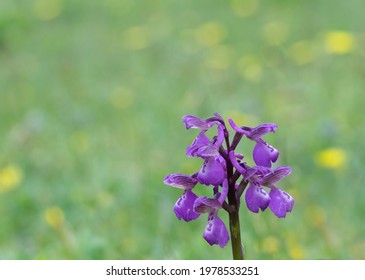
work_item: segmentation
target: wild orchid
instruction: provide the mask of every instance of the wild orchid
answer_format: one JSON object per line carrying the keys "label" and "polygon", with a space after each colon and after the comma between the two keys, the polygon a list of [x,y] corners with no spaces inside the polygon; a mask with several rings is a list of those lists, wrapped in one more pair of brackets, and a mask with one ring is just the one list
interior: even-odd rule
{"label": "wild orchid", "polygon": [[[287,213],[292,211],[294,204],[294,199],[286,192],[275,186],[279,181],[291,173],[291,168],[287,166],[279,166],[272,169],[272,164],[276,162],[280,152],[263,140],[264,135],[271,132],[275,132],[278,126],[270,123],[262,124],[256,127],[239,126],[231,119],[227,120],[235,133],[230,143],[230,135],[224,120],[219,114],[215,113],[211,118],[201,119],[191,115],[183,116],[183,123],[187,129],[193,128],[201,130],[193,142],[186,149],[186,157],[197,157],[202,158],[203,162],[201,169],[192,175],[182,174],[169,174],[164,179],[164,183],[173,187],[182,189],[183,193],[174,206],[174,211],[178,219],[182,219],[187,222],[194,220],[206,213],[208,214],[208,222],[202,237],[211,245],[218,245],[222,248],[226,246],[231,237],[233,259],[244,259],[244,252],[241,239],[239,213],[241,196],[245,193],[245,200],[247,208],[255,214],[268,208],[279,218],[285,218]],[[249,166],[244,160],[244,155],[235,152],[236,147],[244,137],[255,142],[252,156],[256,166]],[[212,198],[203,196],[199,197],[192,191],[198,184],[212,187]],[[230,237],[223,221],[219,218],[218,213],[223,209],[229,213],[229,221]],[[210,139],[205,133],[213,127],[217,127],[217,135]]]}

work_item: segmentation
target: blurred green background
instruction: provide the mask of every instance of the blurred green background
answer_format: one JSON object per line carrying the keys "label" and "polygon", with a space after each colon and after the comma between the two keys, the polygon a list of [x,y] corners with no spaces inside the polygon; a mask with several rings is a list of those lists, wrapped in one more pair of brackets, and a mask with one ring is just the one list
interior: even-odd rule
{"label": "blurred green background", "polygon": [[[339,1],[311,0],[304,1],[270,0],[190,1],[132,0],[77,1],[65,0],[0,0],[0,259],[231,259],[230,243],[226,248],[210,247],[202,237],[207,217],[188,223],[178,220],[171,209],[182,191],[163,185],[162,178],[169,173],[195,172],[202,163],[200,159],[186,159],[184,150],[193,140],[198,131],[186,131],[182,123],[182,116],[189,113],[205,119],[218,111],[224,118],[233,117],[239,125],[257,125],[263,122],[274,122],[280,126],[275,135],[268,135],[264,138],[282,153],[277,164],[291,166],[294,173],[278,184],[296,199],[294,210],[284,219],[278,219],[269,211],[259,214],[249,213],[244,204],[241,210],[242,236],[248,259],[365,259],[365,191],[364,187],[365,87],[365,24],[362,0]],[[197,194],[207,194],[207,187],[197,187]],[[223,210],[219,216],[227,222],[227,215]]]}

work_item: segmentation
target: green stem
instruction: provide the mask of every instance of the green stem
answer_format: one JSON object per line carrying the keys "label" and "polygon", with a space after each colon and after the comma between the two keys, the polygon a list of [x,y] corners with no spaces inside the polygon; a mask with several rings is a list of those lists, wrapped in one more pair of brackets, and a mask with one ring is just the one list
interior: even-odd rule
{"label": "green stem", "polygon": [[[233,259],[236,260],[243,260],[244,256],[243,249],[241,241],[241,236],[239,216],[239,199],[237,199],[236,194],[235,185],[235,181],[229,180],[228,201],[229,206],[231,207],[231,211],[229,211],[229,219],[231,238],[232,249]],[[227,178],[232,179],[233,173],[233,167],[230,161],[227,161]]]}
{"label": "green stem", "polygon": [[234,210],[236,211],[232,211],[229,215],[229,219],[231,238],[232,249],[233,259],[236,260],[243,260],[244,258],[244,254],[242,245],[241,240],[240,226],[239,217],[239,213],[237,209]]}

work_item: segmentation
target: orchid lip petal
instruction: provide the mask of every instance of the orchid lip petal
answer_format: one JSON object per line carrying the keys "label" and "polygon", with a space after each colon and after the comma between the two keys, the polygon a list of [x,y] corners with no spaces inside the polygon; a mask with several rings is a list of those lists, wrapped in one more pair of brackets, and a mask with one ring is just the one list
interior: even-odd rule
{"label": "orchid lip petal", "polygon": [[291,212],[293,208],[294,204],[294,199],[286,192],[278,188],[274,187],[272,187],[270,192],[270,196],[271,200],[269,206],[270,210],[279,218],[285,218],[287,212]]}
{"label": "orchid lip petal", "polygon": [[250,184],[247,190],[246,189],[245,199],[247,207],[250,211],[251,211],[258,214],[259,210],[263,211],[269,206],[270,202],[270,197],[261,186],[256,186],[255,184],[251,183]]}
{"label": "orchid lip petal", "polygon": [[180,220],[182,219],[187,222],[197,219],[200,215],[199,213],[194,212],[193,207],[195,202],[198,198],[199,197],[190,190],[186,190],[180,197],[174,206],[174,211],[178,219]]}
{"label": "orchid lip petal", "polygon": [[267,149],[267,147],[264,143],[260,142],[257,142],[254,148],[253,153],[253,158],[255,163],[260,166],[271,167],[271,158],[270,154]]}
{"label": "orchid lip petal", "polygon": [[256,164],[261,166],[270,167],[272,162],[276,162],[279,156],[279,151],[261,139],[260,141],[257,141],[253,151],[253,158]]}
{"label": "orchid lip petal", "polygon": [[197,179],[199,183],[206,185],[210,185],[217,186],[221,185],[224,180],[226,177],[226,169],[225,162],[222,158],[221,156],[213,157],[214,156],[206,158],[206,159],[203,165],[198,174]]}
{"label": "orchid lip petal", "polygon": [[276,162],[278,158],[280,153],[279,152],[279,151],[272,146],[265,142],[263,143],[266,145],[268,152],[270,155],[270,159],[272,162]]}
{"label": "orchid lip petal", "polygon": [[213,245],[218,245],[222,248],[226,246],[230,238],[226,227],[224,223],[218,216],[216,213],[211,213],[208,218],[208,222],[204,232],[203,234],[203,238],[212,246]]}

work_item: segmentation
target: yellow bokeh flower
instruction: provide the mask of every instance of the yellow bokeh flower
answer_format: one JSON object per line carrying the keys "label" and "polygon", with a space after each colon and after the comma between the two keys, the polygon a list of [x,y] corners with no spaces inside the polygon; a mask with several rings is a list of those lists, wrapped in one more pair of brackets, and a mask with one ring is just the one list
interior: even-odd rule
{"label": "yellow bokeh flower", "polygon": [[54,228],[60,228],[63,226],[65,218],[64,213],[61,208],[60,208],[56,206],[56,207],[47,208],[44,213],[44,217],[48,225],[49,225]]}
{"label": "yellow bokeh flower", "polygon": [[23,175],[22,177],[22,172],[20,168],[16,166],[12,165],[9,165],[0,170],[0,192],[6,192],[11,190],[15,188],[21,182]]}
{"label": "yellow bokeh flower", "polygon": [[255,82],[259,81],[261,78],[262,72],[262,68],[260,63],[256,57],[249,55],[248,55],[241,57],[238,61],[238,72],[247,80]]}
{"label": "yellow bokeh flower", "polygon": [[305,253],[302,247],[297,244],[291,244],[289,247],[289,253],[291,257],[295,260],[300,260],[304,259],[304,257]]}
{"label": "yellow bokeh flower", "polygon": [[195,37],[197,44],[201,47],[209,47],[214,46],[222,42],[226,35],[226,31],[224,27],[221,23],[217,22],[208,22],[198,27],[195,31]]}
{"label": "yellow bokeh flower", "polygon": [[246,17],[251,15],[254,14],[257,10],[259,6],[259,0],[231,0],[230,5],[232,10],[234,14],[240,17]]}
{"label": "yellow bokeh flower", "polygon": [[289,32],[288,25],[282,22],[278,21],[274,21],[269,23],[264,26],[263,31],[263,35],[265,39],[269,45],[273,45],[275,46],[280,45],[285,42],[288,37]]}
{"label": "yellow bokeh flower", "polygon": [[41,20],[46,21],[51,20],[57,17],[61,14],[63,6],[62,0],[36,0],[34,3],[34,12],[37,17]]}
{"label": "yellow bokeh flower", "polygon": [[317,153],[316,158],[315,156],[316,163],[320,166],[327,168],[334,169],[339,169],[345,166],[347,158],[347,154],[346,153],[343,149],[337,148],[328,148]]}
{"label": "yellow bokeh flower", "polygon": [[288,250],[288,252],[292,259],[299,260],[304,259],[305,255],[305,251],[298,241],[298,235],[291,231],[292,232],[287,232],[285,240]]}
{"label": "yellow bokeh flower", "polygon": [[326,49],[329,53],[338,54],[342,54],[349,53],[353,51],[355,47],[355,40],[352,34],[348,32],[340,31],[330,31],[325,34],[325,43]]}
{"label": "yellow bokeh flower", "polygon": [[262,250],[270,254],[272,254],[278,252],[280,247],[280,242],[276,237],[272,236],[267,236],[262,242]]}
{"label": "yellow bokeh flower", "polygon": [[315,59],[315,55],[314,48],[312,43],[308,41],[301,41],[292,45],[289,49],[288,54],[289,56],[296,64],[301,65],[307,64],[311,62]]}
{"label": "yellow bokeh flower", "polygon": [[150,44],[150,35],[146,27],[142,26],[135,26],[128,29],[124,32],[122,37],[123,43],[123,44],[127,49],[132,50],[141,50],[147,48]]}

